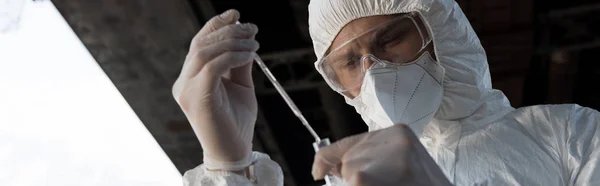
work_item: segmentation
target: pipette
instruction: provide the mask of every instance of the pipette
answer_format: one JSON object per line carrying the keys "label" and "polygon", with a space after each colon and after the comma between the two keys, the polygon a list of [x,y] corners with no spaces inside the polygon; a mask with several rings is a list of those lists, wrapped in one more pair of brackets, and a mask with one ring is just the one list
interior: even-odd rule
{"label": "pipette", "polygon": [[299,118],[302,123],[307,129],[312,136],[314,137],[316,142],[318,142],[322,140],[309,124],[308,122],[302,114],[298,107],[295,104],[288,95],[283,88],[272,74],[268,68],[264,63],[261,58],[257,55],[254,59],[259,66],[271,82],[275,88],[283,98],[290,108],[295,115]]}
{"label": "pipette", "polygon": [[[315,152],[321,148],[330,145],[330,142],[328,138],[321,139],[308,122],[302,114],[300,110],[289,96],[287,93],[274,76],[270,71],[262,59],[257,55],[254,58],[254,60],[258,65],[273,85],[277,91],[282,97],[287,104],[295,115],[299,118],[301,122],[313,137],[315,141],[313,145]],[[325,178],[326,186],[332,186],[332,180],[330,175],[326,175]],[[240,24],[239,20],[236,24]]]}
{"label": "pipette", "polygon": [[[299,118],[301,122],[313,137],[314,138],[316,142],[320,142],[322,140],[309,124],[308,122],[302,114],[300,110],[293,101],[288,95],[270,71],[261,58],[257,55],[254,58],[254,60],[265,74],[267,77],[271,82],[277,91],[283,98],[294,114]],[[236,24],[240,24],[239,20]]]}
{"label": "pipette", "polygon": [[[328,138],[321,139],[318,135],[309,124],[307,120],[304,117],[299,109],[288,95],[283,88],[278,82],[264,63],[261,58],[257,55],[254,59],[259,66],[288,105],[296,116],[300,119],[303,125],[307,128],[311,135],[315,138],[315,142],[313,143],[313,147],[316,153],[320,148],[330,145],[330,142]],[[325,178],[326,186],[332,186],[332,180],[330,175],[326,175]]]}
{"label": "pipette", "polygon": [[[268,78],[279,93],[283,98],[288,105],[296,116],[300,119],[303,125],[307,128],[311,135],[315,138],[315,142],[313,143],[313,147],[316,153],[320,148],[330,145],[330,142],[328,138],[321,139],[318,135],[309,124],[307,120],[304,117],[299,109],[288,95],[283,88],[272,74],[260,57],[257,55],[254,59],[259,66]],[[330,175],[326,175],[325,178],[326,186],[332,186],[332,181]]]}

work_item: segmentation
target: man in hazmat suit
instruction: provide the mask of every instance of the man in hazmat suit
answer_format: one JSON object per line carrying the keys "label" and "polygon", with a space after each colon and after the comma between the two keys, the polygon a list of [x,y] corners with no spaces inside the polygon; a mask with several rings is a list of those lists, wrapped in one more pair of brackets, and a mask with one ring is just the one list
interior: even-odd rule
{"label": "man in hazmat suit", "polygon": [[[464,14],[454,0],[311,0],[309,7],[309,28],[317,60],[314,65],[332,89],[344,96],[348,104],[353,105],[369,127],[370,132],[345,138],[322,149],[315,156],[312,174],[315,179],[321,179],[328,173],[339,179],[336,185],[504,185],[600,185],[600,141],[599,132],[600,112],[575,105],[542,105],[514,109],[501,91],[492,89],[486,54]],[[173,88],[174,96],[189,120],[204,150],[204,164],[186,172],[184,176],[184,185],[283,185],[281,168],[265,154],[252,151],[251,143],[257,112],[257,104],[250,73],[253,58],[260,45],[253,39],[258,30],[254,24],[235,24],[240,15],[236,10],[230,10],[210,20],[194,38],[181,73]]]}

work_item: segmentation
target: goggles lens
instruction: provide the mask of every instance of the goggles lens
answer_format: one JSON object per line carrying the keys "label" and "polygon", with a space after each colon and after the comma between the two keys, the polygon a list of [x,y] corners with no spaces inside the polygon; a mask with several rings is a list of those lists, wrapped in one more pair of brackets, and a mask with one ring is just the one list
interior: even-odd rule
{"label": "goggles lens", "polygon": [[[366,71],[375,63],[379,63],[383,62],[393,65],[404,65],[415,60],[418,56],[431,41],[431,38],[426,28],[417,13],[409,13],[384,22],[354,37],[333,50],[321,60],[317,66],[323,73],[328,84],[336,91],[344,94],[349,90],[355,89],[361,86]],[[373,57],[367,56],[377,56],[377,60],[373,60]]]}

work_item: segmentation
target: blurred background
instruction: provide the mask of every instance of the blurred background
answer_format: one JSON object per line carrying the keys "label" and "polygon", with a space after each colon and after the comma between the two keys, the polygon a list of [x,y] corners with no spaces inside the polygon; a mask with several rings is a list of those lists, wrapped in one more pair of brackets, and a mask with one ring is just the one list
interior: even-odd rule
{"label": "blurred background", "polygon": [[[117,0],[88,1],[53,0],[55,6],[71,27],[176,167],[182,173],[202,163],[202,149],[188,123],[171,95],[171,88],[180,70],[192,37],[208,19],[228,9],[238,9],[241,13],[241,22],[251,22],[257,24],[260,30],[256,39],[262,44],[259,53],[319,134],[335,140],[367,130],[353,108],[346,105],[342,97],[329,89],[312,65],[315,59],[308,32],[308,0],[265,0],[259,1],[237,0]],[[595,0],[457,0],[479,37],[487,52],[494,88],[502,90],[508,97],[514,108],[537,104],[575,103],[600,110],[600,89],[595,87],[600,76],[600,64],[595,54],[600,53],[600,2]],[[311,145],[313,139],[290,110],[260,70],[255,69],[253,74],[259,103],[259,112],[254,143],[254,149],[267,153],[282,166],[285,177],[285,185],[292,186],[319,185],[309,176],[314,152]]]}

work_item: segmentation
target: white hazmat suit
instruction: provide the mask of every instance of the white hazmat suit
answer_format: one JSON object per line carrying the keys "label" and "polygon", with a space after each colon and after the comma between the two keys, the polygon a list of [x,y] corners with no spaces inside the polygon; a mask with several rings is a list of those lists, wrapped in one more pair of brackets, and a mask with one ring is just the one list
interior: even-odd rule
{"label": "white hazmat suit", "polygon": [[[600,113],[594,110],[576,105],[542,105],[514,109],[503,93],[492,88],[490,76],[485,52],[470,24],[456,2],[452,0],[312,0],[309,6],[309,23],[316,56],[321,59],[342,27],[354,19],[370,16],[414,12],[420,12],[432,33],[436,57],[445,69],[443,101],[433,120],[424,127],[420,140],[451,183],[457,185],[600,185],[600,171],[598,159],[600,155],[600,139],[599,135]],[[255,181],[234,173],[223,171],[208,171],[201,165],[185,173],[184,178],[185,185],[283,185],[283,177],[279,166],[266,155],[254,151],[253,156]],[[376,130],[380,128],[370,126],[368,130]]]}

